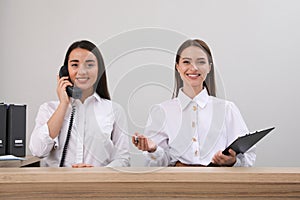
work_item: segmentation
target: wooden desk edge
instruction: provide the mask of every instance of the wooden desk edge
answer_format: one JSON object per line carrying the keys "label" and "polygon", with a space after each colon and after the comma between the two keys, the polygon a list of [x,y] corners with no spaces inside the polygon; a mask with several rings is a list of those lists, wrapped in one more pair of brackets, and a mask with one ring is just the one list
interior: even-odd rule
{"label": "wooden desk edge", "polygon": [[300,168],[200,168],[176,168],[172,167],[166,168],[149,168],[145,167],[139,168],[134,167],[130,168],[116,168],[97,167],[93,168],[24,168],[0,168],[0,183],[33,182],[53,183],[54,182],[98,182],[106,183],[119,182],[213,182],[236,182],[251,183],[255,182],[268,183],[289,183],[300,184]]}
{"label": "wooden desk edge", "polygon": [[114,199],[119,200],[130,199],[134,200],[141,199],[208,199],[243,199],[247,200],[260,199],[274,200],[283,199],[300,199],[300,168],[176,168],[172,167],[166,168],[100,168],[83,168],[79,169],[65,168],[0,168],[0,190],[1,196],[5,199],[20,199],[24,198],[45,199],[53,198],[62,199],[84,199],[88,198],[97,199]]}

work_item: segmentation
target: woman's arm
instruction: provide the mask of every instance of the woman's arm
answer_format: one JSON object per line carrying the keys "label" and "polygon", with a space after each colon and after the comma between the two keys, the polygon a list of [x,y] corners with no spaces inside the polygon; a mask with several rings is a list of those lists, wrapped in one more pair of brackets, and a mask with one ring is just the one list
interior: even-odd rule
{"label": "woman's arm", "polygon": [[[145,130],[143,135],[137,133],[132,137],[132,141],[135,146],[140,150],[144,151],[146,157],[146,161],[145,166],[167,166],[170,164],[170,160],[168,140],[168,136],[165,131],[166,129],[166,123],[165,114],[161,106],[157,105],[152,107]],[[136,142],[136,138],[138,138],[138,142]]]}
{"label": "woman's arm", "polygon": [[69,105],[70,99],[66,92],[66,87],[68,86],[72,86],[72,84],[68,81],[68,77],[63,77],[61,78],[57,77],[58,84],[57,85],[57,94],[60,102],[59,105],[56,110],[51,117],[47,123],[49,130],[50,137],[53,139],[57,137],[59,133],[62,126],[64,117]]}
{"label": "woman's arm", "polygon": [[47,123],[49,119],[55,110],[57,106],[58,105],[54,102],[48,102],[50,103],[45,103],[40,106],[36,119],[35,124],[35,126],[31,135],[30,141],[29,144],[29,148],[31,152],[34,156],[42,157],[46,157],[53,148],[58,139],[52,139],[50,136],[49,129]]}
{"label": "woman's arm", "polygon": [[68,81],[68,77],[63,77],[61,78],[57,77],[57,94],[59,98],[60,102],[58,106],[55,102],[50,103],[46,103],[41,106],[39,110],[38,114],[36,118],[36,124],[31,136],[30,141],[29,147],[31,151],[34,156],[42,157],[46,157],[53,148],[56,142],[58,143],[57,137],[64,121],[64,117],[69,105],[70,98],[68,96],[66,92],[66,87],[73,85]]}
{"label": "woman's arm", "polygon": [[[227,137],[227,144],[230,145],[234,140],[240,136],[242,136],[249,133],[249,131],[243,118],[239,110],[235,104],[231,102],[230,102],[228,106],[228,113],[226,121]],[[256,153],[255,152],[256,147],[254,145],[253,147],[243,154],[239,154],[235,156],[236,160],[233,164],[233,166],[238,167],[250,167],[254,165],[256,157]]]}
{"label": "woman's arm", "polygon": [[112,138],[111,138],[115,148],[114,147],[115,151],[110,153],[113,153],[112,157],[112,161],[106,166],[110,167],[126,167],[130,166],[129,149],[129,137],[128,133],[127,122],[125,113],[121,107],[122,106],[116,105],[118,104],[113,104],[113,106],[115,118],[114,126],[112,134]]}

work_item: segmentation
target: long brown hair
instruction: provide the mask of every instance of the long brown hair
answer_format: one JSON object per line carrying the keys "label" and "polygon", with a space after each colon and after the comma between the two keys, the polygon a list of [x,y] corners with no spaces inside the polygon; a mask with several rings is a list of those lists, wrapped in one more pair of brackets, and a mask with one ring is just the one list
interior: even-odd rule
{"label": "long brown hair", "polygon": [[215,78],[214,65],[212,55],[210,49],[207,44],[203,41],[198,39],[193,39],[195,40],[188,39],[190,40],[185,41],[179,48],[176,55],[175,64],[175,83],[172,98],[176,98],[178,95],[179,89],[183,86],[183,82],[178,71],[177,72],[176,66],[179,62],[182,51],[191,46],[195,46],[201,48],[206,54],[208,58],[209,64],[211,65],[211,69],[209,74],[207,76],[203,84],[204,86],[207,90],[209,95],[214,96],[216,96],[216,89]]}
{"label": "long brown hair", "polygon": [[100,51],[97,47],[97,46],[92,43],[92,42],[85,40],[80,40],[82,41],[77,41],[72,44],[68,49],[65,57],[64,64],[65,66],[69,66],[68,65],[69,56],[73,49],[79,48],[87,50],[93,53],[97,59],[98,65],[98,77],[96,82],[94,86],[96,93],[102,98],[110,100],[110,97],[107,85],[106,73],[103,58]]}

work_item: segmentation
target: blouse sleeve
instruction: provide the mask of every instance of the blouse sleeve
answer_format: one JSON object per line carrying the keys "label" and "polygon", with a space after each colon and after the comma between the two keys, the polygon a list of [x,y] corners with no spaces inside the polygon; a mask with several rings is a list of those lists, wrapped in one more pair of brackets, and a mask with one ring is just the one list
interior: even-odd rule
{"label": "blouse sleeve", "polygon": [[166,132],[165,133],[166,127],[166,117],[165,113],[163,109],[160,105],[156,105],[151,108],[150,113],[148,119],[147,125],[144,131],[144,135],[154,141],[154,142],[157,146],[157,147],[156,151],[152,153],[146,152],[144,152],[145,157],[146,155],[145,166],[167,166],[170,164],[170,160],[168,140],[168,136]]}
{"label": "blouse sleeve", "polygon": [[54,147],[54,146],[57,147],[58,143],[58,138],[52,139],[49,134],[49,131],[47,123],[50,118],[55,110],[55,108],[51,107],[48,103],[44,103],[44,104],[40,106],[35,122],[35,126],[30,139],[29,148],[33,156],[42,157],[46,157]]}
{"label": "blouse sleeve", "polygon": [[[228,120],[226,125],[227,131],[227,146],[231,144],[237,137],[242,136],[249,133],[249,131],[238,108],[237,107],[234,103],[230,102],[229,105],[228,116]],[[254,145],[253,147],[243,154],[238,154],[237,156],[237,160],[234,166],[239,167],[249,167],[254,165],[256,157],[256,155],[255,151],[256,147]]]}
{"label": "blouse sleeve", "polygon": [[129,139],[130,137],[128,133],[127,123],[126,116],[124,111],[120,105],[114,103],[113,106],[114,111],[115,119],[112,135],[112,141],[115,147],[115,149],[114,153],[112,157],[112,161],[106,166],[108,167],[126,167],[130,166],[129,143]]}

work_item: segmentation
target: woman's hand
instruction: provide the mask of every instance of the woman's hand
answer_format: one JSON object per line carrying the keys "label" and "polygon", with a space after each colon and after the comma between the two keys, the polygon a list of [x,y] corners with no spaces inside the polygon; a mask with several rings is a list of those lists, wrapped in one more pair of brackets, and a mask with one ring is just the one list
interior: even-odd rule
{"label": "woman's hand", "polygon": [[212,159],[212,163],[217,164],[221,166],[233,166],[235,164],[236,160],[236,152],[231,149],[229,149],[229,154],[231,155],[226,155],[222,154],[222,151],[218,151],[214,156]]}
{"label": "woman's hand", "polygon": [[60,103],[56,110],[50,118],[47,123],[49,131],[49,136],[53,139],[59,135],[57,134],[59,134],[64,121],[64,117],[69,105],[70,99],[66,92],[66,87],[68,86],[72,86],[72,84],[68,81],[68,77],[65,77],[59,78],[59,76],[57,76],[57,94],[59,98]]}
{"label": "woman's hand", "polygon": [[74,164],[73,163],[72,168],[91,168],[95,166],[92,165],[83,163],[77,163],[79,164]]}
{"label": "woman's hand", "polygon": [[57,93],[60,103],[65,104],[69,104],[70,99],[68,95],[67,96],[66,87],[68,86],[72,86],[72,83],[67,79],[70,77],[66,76],[65,76],[61,78],[60,79],[58,75],[57,78]]}
{"label": "woman's hand", "polygon": [[154,152],[155,150],[156,152],[157,146],[151,139],[150,139],[146,137],[145,136],[138,133],[135,133],[133,137],[132,135],[132,143],[140,150],[144,151],[148,151],[150,153]]}

